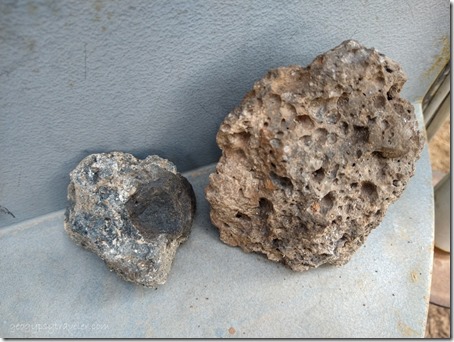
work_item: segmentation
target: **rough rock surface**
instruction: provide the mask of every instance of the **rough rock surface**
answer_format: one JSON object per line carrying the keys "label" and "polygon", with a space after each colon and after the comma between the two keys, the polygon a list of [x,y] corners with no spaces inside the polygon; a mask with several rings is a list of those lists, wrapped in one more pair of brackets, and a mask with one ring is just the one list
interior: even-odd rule
{"label": "rough rock surface", "polygon": [[157,156],[150,156],[140,161],[130,154],[117,152],[102,154],[93,154],[83,159],[70,174],[70,183],[68,187],[69,205],[66,212],[65,229],[73,240],[101,257],[110,269],[116,272],[126,280],[146,286],[165,283],[178,246],[188,238],[195,212],[195,197],[192,187],[187,180],[176,171],[176,167],[170,162]]}
{"label": "rough rock surface", "polygon": [[211,205],[211,221],[218,227],[222,241],[233,246],[240,246],[244,251],[264,253],[269,259],[282,262],[298,272],[327,263],[338,265],[345,264],[362,244],[372,229],[379,225],[389,205],[399,197],[415,169],[415,163],[421,153],[424,139],[419,130],[412,105],[398,95],[407,78],[398,64],[374,49],[367,49],[355,41],[350,40],[319,56],[306,68],[298,66],[282,67],[271,71],[261,80],[257,82],[238,107],[226,117],[217,134],[217,142],[222,150],[222,156],[206,190],[206,196]]}

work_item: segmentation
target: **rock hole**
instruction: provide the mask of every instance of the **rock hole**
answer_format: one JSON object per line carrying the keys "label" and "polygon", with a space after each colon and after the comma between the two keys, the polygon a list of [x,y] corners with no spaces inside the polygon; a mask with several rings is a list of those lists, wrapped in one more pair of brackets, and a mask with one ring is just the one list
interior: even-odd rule
{"label": "rock hole", "polygon": [[246,155],[243,149],[239,148],[235,148],[237,149],[230,150],[228,153],[230,157],[238,162],[241,162],[247,159]]}
{"label": "rock hole", "polygon": [[281,114],[287,118],[294,118],[297,114],[295,107],[291,104],[287,103],[284,103],[280,110]]}
{"label": "rock hole", "polygon": [[348,135],[349,131],[349,126],[346,122],[342,122],[341,124],[341,128],[344,135]]}
{"label": "rock hole", "polygon": [[356,189],[358,187],[358,183],[356,182],[355,182],[350,185],[352,189]]}
{"label": "rock hole", "polygon": [[367,143],[369,138],[369,131],[368,127],[354,125],[354,129],[355,137],[356,142],[363,143]]}
{"label": "rock hole", "polygon": [[395,71],[393,70],[388,66],[385,67],[386,72],[391,73],[393,73]]}
{"label": "rock hole", "polygon": [[262,197],[262,198],[259,199],[259,206],[260,214],[262,217],[267,215],[274,210],[272,202],[267,199]]}
{"label": "rock hole", "polygon": [[348,94],[344,92],[338,99],[337,104],[338,109],[343,110],[345,110],[348,106],[349,102],[349,98]]}
{"label": "rock hole", "polygon": [[247,132],[239,132],[241,133],[234,134],[232,135],[231,140],[232,144],[234,147],[247,148],[251,134]]}
{"label": "rock hole", "polygon": [[385,159],[385,157],[384,157],[382,152],[380,151],[373,151],[371,154],[372,156],[376,158],[380,158]]}
{"label": "rock hole", "polygon": [[335,198],[333,192],[330,192],[321,199],[320,204],[320,210],[322,214],[325,214],[333,207]]}
{"label": "rock hole", "polygon": [[313,172],[314,181],[315,179],[317,182],[321,182],[324,178],[325,176],[325,172],[323,168],[322,167],[317,170]]}
{"label": "rock hole", "polygon": [[336,178],[337,174],[338,171],[340,166],[339,164],[335,164],[332,169],[329,175],[331,179],[332,178]]}
{"label": "rock hole", "polygon": [[371,202],[373,202],[377,200],[378,198],[378,194],[377,187],[374,183],[366,181],[367,182],[363,182],[361,188],[361,193],[363,198]]}
{"label": "rock hole", "polygon": [[268,101],[271,103],[276,105],[277,103],[280,107],[281,103],[281,97],[277,94],[269,94],[268,97]]}
{"label": "rock hole", "polygon": [[361,150],[357,150],[356,154],[357,158],[360,158],[362,155],[362,151]]}
{"label": "rock hole", "polygon": [[402,104],[398,103],[395,103],[394,106],[393,105],[395,111],[402,116],[406,116],[406,112],[405,109]]}
{"label": "rock hole", "polygon": [[265,121],[264,123],[264,127],[268,127],[269,123]]}
{"label": "rock hole", "polygon": [[303,143],[305,146],[309,146],[312,142],[312,140],[311,136],[307,135],[306,135],[301,138],[303,142]]}
{"label": "rock hole", "polygon": [[252,219],[249,216],[241,212],[237,212],[235,216],[236,218],[243,219],[247,221],[249,221]]}
{"label": "rock hole", "polygon": [[269,175],[272,182],[276,185],[282,188],[287,189],[293,190],[293,184],[291,180],[289,178],[277,175],[275,172],[271,171]]}
{"label": "rock hole", "polygon": [[307,115],[298,115],[296,118],[296,120],[301,126],[304,130],[311,130],[314,128],[314,124],[312,119]]}
{"label": "rock hole", "polygon": [[391,87],[387,93],[387,99],[390,101],[394,99],[398,94],[399,93],[399,89],[397,85],[396,84],[392,86]]}
{"label": "rock hole", "polygon": [[375,97],[374,102],[374,106],[379,109],[381,109],[385,107],[386,103],[386,98],[384,96],[380,95],[379,95]]}
{"label": "rock hole", "polygon": [[318,128],[314,133],[314,137],[316,141],[317,141],[321,144],[323,144],[326,142],[327,138],[328,132],[326,129],[322,128]]}

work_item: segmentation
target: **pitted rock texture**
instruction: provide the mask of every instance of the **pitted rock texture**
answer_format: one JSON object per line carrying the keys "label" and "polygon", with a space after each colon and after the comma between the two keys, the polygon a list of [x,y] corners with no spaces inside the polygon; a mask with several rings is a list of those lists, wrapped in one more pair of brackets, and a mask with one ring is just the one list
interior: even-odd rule
{"label": "pitted rock texture", "polygon": [[155,155],[140,161],[130,154],[117,152],[99,154],[93,154],[83,159],[70,174],[70,183],[68,187],[69,204],[65,218],[65,229],[74,241],[101,257],[110,269],[116,272],[126,280],[149,287],[158,284],[165,283],[178,247],[189,236],[195,211],[195,196],[191,185],[176,169],[172,163]]}
{"label": "pitted rock texture", "polygon": [[415,163],[421,153],[424,138],[419,131],[412,104],[398,96],[406,77],[398,64],[374,49],[367,49],[355,41],[350,40],[319,56],[306,68],[298,66],[282,67],[271,71],[261,80],[257,82],[238,107],[226,117],[217,134],[217,142],[222,150],[222,156],[206,190],[206,196],[211,205],[211,221],[219,229],[221,241],[233,246],[240,246],[244,251],[264,253],[271,260],[282,262],[295,271],[302,271],[325,264],[344,265],[362,244],[372,229],[379,225],[389,205],[400,196],[415,169]]}

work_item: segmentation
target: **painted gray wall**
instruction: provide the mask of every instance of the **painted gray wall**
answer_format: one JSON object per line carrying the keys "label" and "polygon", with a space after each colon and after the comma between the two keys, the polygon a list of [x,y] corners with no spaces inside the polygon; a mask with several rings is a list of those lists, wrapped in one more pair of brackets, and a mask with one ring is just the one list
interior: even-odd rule
{"label": "painted gray wall", "polygon": [[118,150],[129,152],[139,157],[155,153],[173,161],[182,172],[217,160],[220,154],[215,142],[215,134],[224,116],[237,105],[245,93],[268,69],[291,64],[307,65],[317,55],[352,37],[369,47],[374,47],[401,63],[410,78],[403,92],[412,101],[420,98],[438,73],[447,57],[443,50],[449,39],[449,2],[437,0],[331,1],[321,0],[303,1],[8,1],[2,0],[0,6],[0,206],[7,208],[16,218],[0,210],[0,227],[66,207],[68,174],[82,158],[91,153]]}

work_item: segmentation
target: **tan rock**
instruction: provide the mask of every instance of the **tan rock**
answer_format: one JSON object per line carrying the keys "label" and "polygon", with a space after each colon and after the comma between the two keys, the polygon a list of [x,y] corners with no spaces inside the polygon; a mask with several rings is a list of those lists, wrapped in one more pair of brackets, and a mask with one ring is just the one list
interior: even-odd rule
{"label": "tan rock", "polygon": [[272,70],[261,80],[257,82],[238,107],[226,117],[217,134],[217,142],[222,150],[222,156],[206,190],[206,196],[211,205],[211,220],[219,230],[222,241],[233,246],[240,246],[244,251],[264,253],[271,260],[282,262],[297,272],[326,263],[340,265],[345,264],[362,244],[372,229],[379,225],[389,205],[400,196],[415,169],[415,163],[421,153],[424,138],[419,131],[412,105],[398,95],[407,78],[398,64],[374,49],[367,49],[357,42],[350,40],[319,56],[308,67],[292,66]]}

